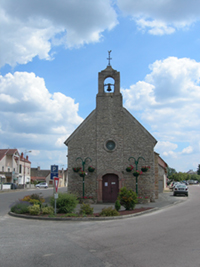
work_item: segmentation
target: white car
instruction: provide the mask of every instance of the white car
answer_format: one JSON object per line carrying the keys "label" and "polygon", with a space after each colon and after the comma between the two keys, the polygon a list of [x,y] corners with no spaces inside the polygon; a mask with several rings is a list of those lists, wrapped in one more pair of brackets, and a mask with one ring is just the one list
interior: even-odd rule
{"label": "white car", "polygon": [[184,184],[178,183],[180,184],[175,185],[173,189],[173,194],[174,196],[178,195],[183,194],[186,196],[188,196],[188,187]]}
{"label": "white car", "polygon": [[36,184],[36,188],[48,188],[48,184],[46,182],[42,182],[38,184]]}

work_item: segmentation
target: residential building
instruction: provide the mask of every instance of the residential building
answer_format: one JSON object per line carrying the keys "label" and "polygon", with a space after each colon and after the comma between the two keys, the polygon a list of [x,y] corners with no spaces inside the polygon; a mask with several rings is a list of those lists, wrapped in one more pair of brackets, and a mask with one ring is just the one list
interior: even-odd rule
{"label": "residential building", "polygon": [[27,154],[25,158],[23,153],[19,154],[18,150],[16,149],[0,149],[0,175],[2,179],[2,182],[7,183],[15,183],[20,185],[29,183],[30,182],[31,172],[31,163],[28,158]]}

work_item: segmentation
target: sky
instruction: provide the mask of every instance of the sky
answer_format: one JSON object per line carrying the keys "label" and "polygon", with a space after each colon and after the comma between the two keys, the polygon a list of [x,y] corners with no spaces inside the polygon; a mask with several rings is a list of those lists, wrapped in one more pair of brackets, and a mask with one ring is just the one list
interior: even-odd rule
{"label": "sky", "polygon": [[178,172],[196,171],[200,160],[200,1],[190,0],[71,0],[0,0],[0,34],[1,38],[0,47],[0,149],[15,148],[29,156],[32,168],[39,166],[43,169],[49,169],[51,165],[58,165],[59,169],[67,167],[67,148],[63,142],[96,107],[96,95],[98,91],[98,73],[108,66],[108,51],[111,50],[111,67],[120,72],[121,90],[123,97],[123,106],[158,140],[155,150],[167,164]]}

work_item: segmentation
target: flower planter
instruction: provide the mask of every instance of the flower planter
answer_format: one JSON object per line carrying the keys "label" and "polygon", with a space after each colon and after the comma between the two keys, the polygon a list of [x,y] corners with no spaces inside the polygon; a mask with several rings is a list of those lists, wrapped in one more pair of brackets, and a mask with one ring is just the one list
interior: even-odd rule
{"label": "flower planter", "polygon": [[147,172],[149,170],[146,168],[141,168],[142,172]]}
{"label": "flower planter", "polygon": [[81,169],[81,167],[76,167],[72,168],[75,173],[76,171],[76,173],[80,171]]}
{"label": "flower planter", "polygon": [[94,172],[95,170],[96,169],[90,166],[88,168],[89,173],[90,172]]}
{"label": "flower planter", "polygon": [[127,173],[128,172],[131,172],[133,170],[129,168],[126,168]]}

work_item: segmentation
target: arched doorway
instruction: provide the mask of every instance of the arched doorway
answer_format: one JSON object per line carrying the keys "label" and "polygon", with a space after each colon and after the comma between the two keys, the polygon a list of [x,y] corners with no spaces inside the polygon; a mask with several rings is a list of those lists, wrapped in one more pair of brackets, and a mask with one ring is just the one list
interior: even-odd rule
{"label": "arched doorway", "polygon": [[115,174],[107,174],[102,177],[102,200],[104,203],[108,202],[113,203],[117,200],[119,189],[119,180],[117,175]]}

